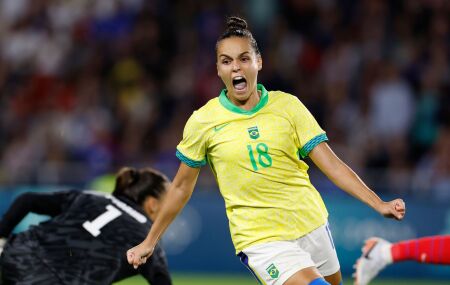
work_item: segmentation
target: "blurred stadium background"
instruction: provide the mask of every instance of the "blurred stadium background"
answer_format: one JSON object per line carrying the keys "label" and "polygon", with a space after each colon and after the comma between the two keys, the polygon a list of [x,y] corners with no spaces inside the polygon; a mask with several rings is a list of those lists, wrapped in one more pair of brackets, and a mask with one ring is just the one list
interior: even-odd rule
{"label": "blurred stadium background", "polygon": [[[227,15],[240,15],[246,17],[262,52],[264,63],[260,79],[270,90],[280,89],[296,95],[305,103],[327,132],[332,147],[381,197],[400,196],[407,200],[408,212],[405,222],[385,221],[359,202],[351,199],[337,189],[312,166],[310,174],[314,184],[324,197],[331,215],[330,221],[345,277],[350,278],[353,263],[365,238],[375,234],[393,241],[450,232],[450,165],[449,26],[450,2],[446,0],[360,0],[210,0],[206,1],[184,0],[171,1],[159,0],[0,0],[0,216],[15,197],[23,191],[46,191],[71,187],[92,188],[109,191],[111,176],[122,165],[157,167],[173,178],[178,164],[174,150],[181,137],[184,124],[192,111],[217,95],[222,86],[216,74],[214,47]],[[198,278],[205,278],[205,284],[218,284],[223,279],[226,284],[255,284],[233,253],[223,204],[210,171],[204,168],[192,200],[163,238],[171,269],[176,273],[175,284],[204,284]],[[449,284],[450,268],[407,263],[393,266],[381,274],[381,278],[397,278],[393,281],[375,284]],[[21,230],[45,217],[30,216],[17,230]],[[120,285],[144,284],[136,278]]]}

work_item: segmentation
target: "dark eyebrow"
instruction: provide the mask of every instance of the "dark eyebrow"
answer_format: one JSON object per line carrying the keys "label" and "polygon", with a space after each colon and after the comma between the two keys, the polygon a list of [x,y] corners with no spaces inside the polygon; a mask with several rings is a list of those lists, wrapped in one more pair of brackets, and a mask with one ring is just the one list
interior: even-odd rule
{"label": "dark eyebrow", "polygon": [[248,51],[246,51],[242,53],[238,56],[241,57],[245,55],[250,54],[250,52]]}
{"label": "dark eyebrow", "polygon": [[231,57],[225,54],[220,54],[219,57],[231,58]]}
{"label": "dark eyebrow", "polygon": [[[240,57],[241,57],[245,55],[250,54],[250,53],[249,51],[246,51],[242,52],[242,53],[237,56]],[[220,54],[219,57],[233,58],[231,56],[224,54]]]}

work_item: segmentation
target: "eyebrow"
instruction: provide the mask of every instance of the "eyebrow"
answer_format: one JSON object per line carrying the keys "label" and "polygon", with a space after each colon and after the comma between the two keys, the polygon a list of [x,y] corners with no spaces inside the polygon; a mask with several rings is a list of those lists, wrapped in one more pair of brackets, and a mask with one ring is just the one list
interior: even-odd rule
{"label": "eyebrow", "polygon": [[[250,54],[250,53],[249,51],[245,51],[238,55],[238,57],[240,57],[246,55],[246,54]],[[220,54],[219,57],[223,57],[232,58],[232,57],[226,54]]]}

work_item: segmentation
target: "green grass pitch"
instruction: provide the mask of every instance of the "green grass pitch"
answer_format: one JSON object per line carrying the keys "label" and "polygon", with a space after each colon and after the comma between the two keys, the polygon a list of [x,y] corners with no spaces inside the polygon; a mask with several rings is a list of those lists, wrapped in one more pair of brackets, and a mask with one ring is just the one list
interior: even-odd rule
{"label": "green grass pitch", "polygon": [[[236,276],[228,275],[194,274],[177,273],[173,275],[173,285],[227,285],[231,284],[240,285],[259,285],[251,276],[240,275]],[[448,285],[449,281],[426,280],[426,279],[415,280],[391,279],[393,280],[379,279],[371,283],[371,285]],[[113,284],[116,285],[147,285],[146,281],[140,277],[135,277]],[[351,285],[353,284],[351,279],[347,279],[344,283],[346,285]]]}

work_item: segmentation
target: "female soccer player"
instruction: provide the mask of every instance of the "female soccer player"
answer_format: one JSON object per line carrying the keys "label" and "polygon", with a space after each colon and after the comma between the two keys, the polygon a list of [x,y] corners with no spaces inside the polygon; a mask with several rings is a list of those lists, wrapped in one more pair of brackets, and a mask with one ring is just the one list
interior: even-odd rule
{"label": "female soccer player", "polygon": [[450,235],[437,235],[435,236],[425,237],[416,239],[408,240],[392,243],[378,237],[373,237],[367,240],[362,249],[362,255],[357,261],[355,266],[356,270],[354,275],[355,279],[355,285],[365,285],[369,284],[371,280],[375,278],[380,271],[389,264],[405,261],[414,261],[427,264],[450,265]]}
{"label": "female soccer player", "polygon": [[341,275],[338,260],[327,223],[327,211],[318,191],[311,184],[307,173],[308,165],[302,160],[307,156],[338,186],[387,217],[402,219],[405,213],[405,207],[401,198],[385,203],[360,180],[358,176],[335,155],[326,142],[327,136],[307,109],[295,96],[279,91],[267,91],[263,85],[257,83],[258,72],[262,67],[262,59],[256,42],[243,19],[231,16],[227,23],[228,27],[216,43],[217,71],[226,87],[217,98],[211,100],[191,116],[186,125],[181,143],[177,147],[176,156],[182,161],[160,212],[146,239],[139,245],[129,250],[127,254],[129,262],[136,268],[147,260],[161,235],[189,199],[197,179],[201,167],[208,162],[215,176],[225,203],[232,239],[238,256],[262,284],[283,284],[287,285],[302,284],[341,284]]}
{"label": "female soccer player", "polygon": [[170,181],[161,173],[149,168],[138,170],[131,168],[124,168],[117,173],[115,189],[112,195],[95,192],[77,190],[48,193],[26,193],[17,198],[0,221],[0,240],[5,241],[13,229],[27,213],[31,212],[52,216],[50,220],[32,227],[28,230],[9,237],[4,248],[0,261],[0,284],[109,284],[140,273],[151,285],[172,285],[163,248],[157,246],[151,260],[137,272],[127,262],[125,253],[128,248],[145,238],[154,218],[160,207],[160,199],[164,196]]}

